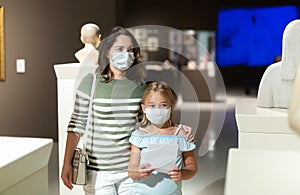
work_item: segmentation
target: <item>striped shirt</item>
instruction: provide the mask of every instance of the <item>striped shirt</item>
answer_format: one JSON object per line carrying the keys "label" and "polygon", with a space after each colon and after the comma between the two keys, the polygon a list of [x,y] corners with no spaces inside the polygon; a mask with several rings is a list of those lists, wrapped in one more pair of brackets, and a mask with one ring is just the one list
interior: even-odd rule
{"label": "striped shirt", "polygon": [[[100,81],[101,77],[97,75],[94,98],[92,98],[92,106],[91,121],[87,135],[87,141],[86,146],[89,157],[89,163],[88,168],[95,170],[106,171],[127,170],[130,153],[130,147],[129,138],[136,124],[137,115],[140,109],[141,98],[146,85],[141,85],[128,79],[116,80],[106,83]],[[91,88],[93,80],[92,74],[88,74],[82,81],[79,86],[76,95],[74,110],[68,126],[68,130],[79,134],[82,136],[84,133],[87,120],[88,110],[90,100]]]}

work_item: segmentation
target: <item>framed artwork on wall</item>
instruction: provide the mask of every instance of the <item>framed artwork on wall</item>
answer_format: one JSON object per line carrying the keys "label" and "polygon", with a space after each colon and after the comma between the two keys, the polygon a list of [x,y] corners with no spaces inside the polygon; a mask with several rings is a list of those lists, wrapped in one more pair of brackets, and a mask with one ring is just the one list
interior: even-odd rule
{"label": "framed artwork on wall", "polygon": [[5,58],[4,41],[4,7],[2,6],[0,6],[0,80],[5,80]]}

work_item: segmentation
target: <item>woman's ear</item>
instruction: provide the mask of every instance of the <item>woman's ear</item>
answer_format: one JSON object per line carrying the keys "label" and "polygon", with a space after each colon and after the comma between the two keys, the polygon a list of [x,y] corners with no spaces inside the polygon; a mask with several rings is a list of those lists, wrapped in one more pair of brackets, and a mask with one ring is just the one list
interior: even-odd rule
{"label": "woman's ear", "polygon": [[105,54],[108,59],[110,59],[110,53],[107,49],[105,53]]}
{"label": "woman's ear", "polygon": [[108,49],[105,53],[106,57],[109,61],[110,62],[111,62],[112,56],[112,55]]}

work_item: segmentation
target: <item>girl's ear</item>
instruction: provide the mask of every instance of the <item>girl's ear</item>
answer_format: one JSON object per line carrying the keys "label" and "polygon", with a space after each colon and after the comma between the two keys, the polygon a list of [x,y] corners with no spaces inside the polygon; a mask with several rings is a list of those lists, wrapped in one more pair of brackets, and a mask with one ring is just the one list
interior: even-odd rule
{"label": "girl's ear", "polygon": [[146,108],[144,104],[141,104],[141,107],[143,111],[144,114],[145,112],[145,108]]}

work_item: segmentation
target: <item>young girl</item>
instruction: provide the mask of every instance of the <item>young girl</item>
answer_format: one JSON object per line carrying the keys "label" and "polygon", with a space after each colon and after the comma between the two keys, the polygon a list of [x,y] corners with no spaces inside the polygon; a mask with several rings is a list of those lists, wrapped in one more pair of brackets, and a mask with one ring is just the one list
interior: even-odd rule
{"label": "young girl", "polygon": [[[133,189],[133,194],[142,195],[163,195],[170,194],[178,195],[182,194],[181,189],[181,181],[192,178],[197,173],[197,166],[194,154],[195,144],[186,140],[185,137],[186,132],[182,129],[182,125],[175,125],[172,120],[172,114],[176,101],[176,96],[170,88],[166,84],[159,82],[152,82],[145,90],[142,99],[143,118],[140,124],[141,124],[132,134],[129,140],[132,145],[131,148],[131,153],[128,171],[129,175],[135,182]],[[155,171],[149,163],[140,164],[140,161],[143,161],[143,153],[147,152],[150,144],[178,144],[178,152],[176,162],[176,167],[173,168],[166,173]]]}

